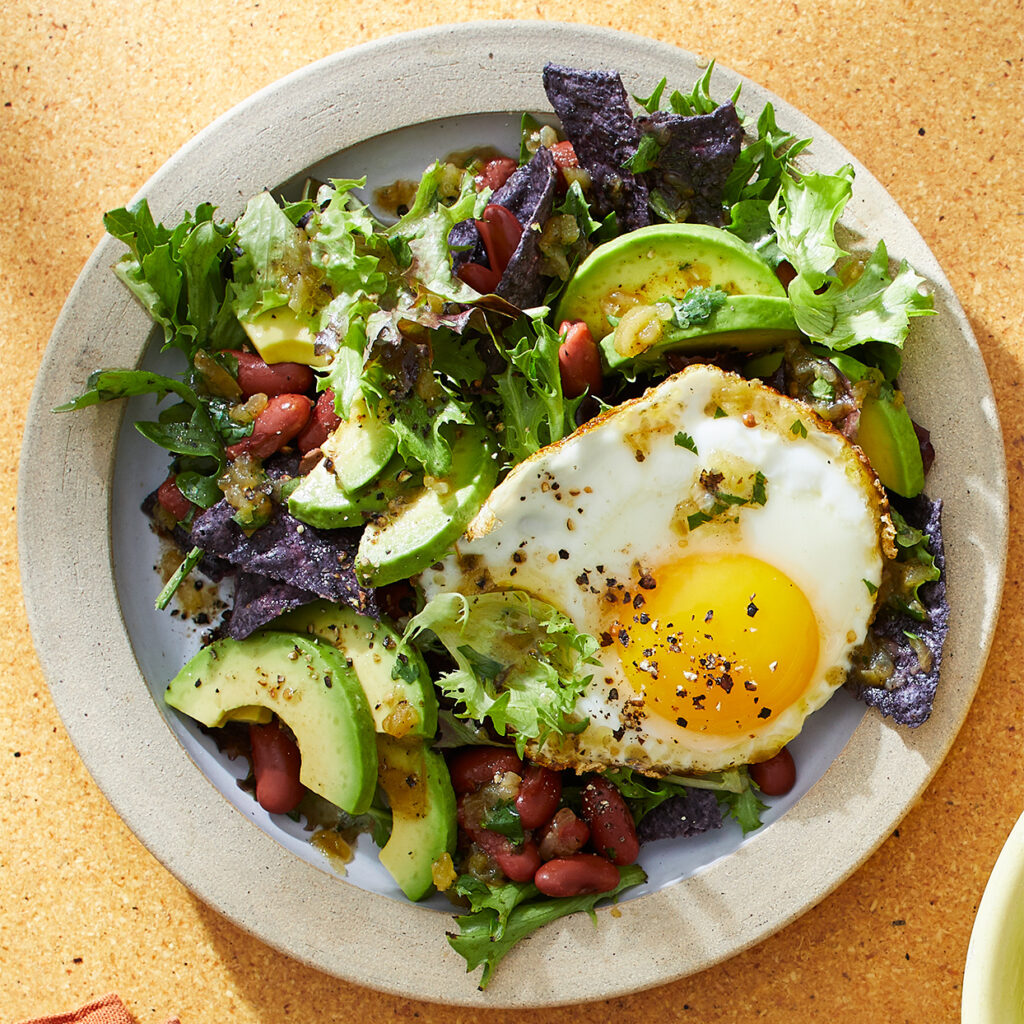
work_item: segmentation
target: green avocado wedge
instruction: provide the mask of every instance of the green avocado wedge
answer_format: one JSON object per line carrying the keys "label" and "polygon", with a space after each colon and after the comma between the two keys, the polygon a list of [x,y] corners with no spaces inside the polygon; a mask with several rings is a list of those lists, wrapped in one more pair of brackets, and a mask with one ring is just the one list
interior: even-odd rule
{"label": "green avocado wedge", "polygon": [[404,461],[395,454],[376,479],[351,492],[347,492],[340,482],[333,459],[322,458],[301,481],[288,497],[288,509],[293,516],[303,522],[318,528],[329,529],[362,526],[374,514],[383,511],[392,500],[409,493],[417,486],[417,479],[405,469]]}
{"label": "green avocado wedge", "polygon": [[913,424],[904,404],[902,392],[896,391],[889,394],[883,393],[877,397],[869,396],[863,402],[855,440],[867,456],[879,479],[885,486],[903,497],[914,497],[924,488],[925,476],[920,446]]}
{"label": "green avocado wedge", "polygon": [[635,356],[623,356],[615,347],[615,331],[602,338],[599,344],[604,359],[610,369],[640,369],[661,363],[667,353],[679,351],[689,353],[729,349],[750,352],[781,347],[787,340],[799,337],[799,330],[793,317],[791,305],[787,297],[755,295],[732,295],[703,323],[681,330],[666,323],[664,334],[670,336],[668,340],[657,342]]}
{"label": "green avocado wedge", "polygon": [[420,487],[404,502],[393,502],[387,511],[368,524],[363,533],[355,559],[355,570],[361,585],[383,586],[411,576],[437,560],[459,537],[495,485],[498,468],[493,437],[486,428],[466,426],[459,427],[452,445],[452,468],[449,476]]}
{"label": "green avocado wedge", "polygon": [[378,734],[378,781],[388,798],[392,813],[392,832],[389,840],[380,851],[379,859],[408,898],[417,901],[428,895],[434,888],[433,867],[439,858],[454,851],[456,838],[456,800],[445,761],[440,754],[430,749],[421,741],[402,741]]}
{"label": "green avocado wedge", "polygon": [[745,242],[723,229],[697,224],[659,224],[635,230],[597,247],[576,271],[567,286],[556,311],[554,322],[558,324],[565,320],[585,320],[595,340],[603,338],[613,329],[607,313],[615,311],[614,293],[620,293],[639,303],[650,305],[667,296],[680,298],[693,287],[719,288],[731,295],[756,295],[785,297],[785,291],[772,268]]}
{"label": "green avocado wedge", "polygon": [[360,392],[352,401],[348,419],[342,421],[321,445],[325,458],[331,461],[339,486],[347,493],[352,493],[375,480],[394,454],[397,444],[396,435],[379,416],[368,408]]}
{"label": "green avocado wedge", "polygon": [[166,703],[209,727],[222,727],[236,709],[263,706],[278,716],[292,730],[301,754],[300,781],[309,789],[351,814],[361,814],[369,808],[377,785],[377,754],[374,726],[367,700],[356,674],[337,650],[295,633],[265,631],[242,640],[222,639],[200,650],[169,683],[165,693]]}
{"label": "green avocado wedge", "polygon": [[340,607],[327,601],[317,601],[281,615],[274,623],[275,628],[307,635],[338,650],[355,671],[367,700],[376,731],[396,738],[411,737],[433,738],[437,728],[437,698],[427,667],[420,654],[413,647],[406,647],[399,662],[398,652],[401,635],[385,621],[376,621],[347,607]]}

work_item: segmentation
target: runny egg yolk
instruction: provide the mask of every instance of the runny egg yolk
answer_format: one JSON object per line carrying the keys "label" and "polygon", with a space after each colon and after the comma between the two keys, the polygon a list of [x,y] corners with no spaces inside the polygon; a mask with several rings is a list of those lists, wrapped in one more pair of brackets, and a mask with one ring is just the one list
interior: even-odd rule
{"label": "runny egg yolk", "polygon": [[786,574],[759,559],[743,554],[711,554],[687,557],[648,574],[655,586],[643,591],[644,602],[610,624],[609,633],[633,690],[642,697],[646,710],[687,731],[731,737],[756,732],[801,697],[809,687],[819,654],[818,621],[805,595]]}

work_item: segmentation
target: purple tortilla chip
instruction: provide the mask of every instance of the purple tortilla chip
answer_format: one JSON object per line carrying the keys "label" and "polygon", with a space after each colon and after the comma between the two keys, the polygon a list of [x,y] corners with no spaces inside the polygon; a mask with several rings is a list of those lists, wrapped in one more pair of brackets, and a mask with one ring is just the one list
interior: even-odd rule
{"label": "purple tortilla chip", "polygon": [[[515,171],[504,185],[493,193],[489,203],[503,206],[511,212],[523,227],[523,234],[496,289],[496,293],[521,309],[536,306],[543,301],[545,284],[539,272],[541,257],[539,246],[540,231],[551,215],[557,179],[557,169],[549,150],[541,147],[529,162]],[[453,265],[456,270],[469,262],[490,266],[486,252],[474,222],[469,220],[456,224],[449,235],[449,244],[470,247],[454,253]]]}
{"label": "purple tortilla chip", "polygon": [[638,838],[643,843],[661,839],[688,837],[722,827],[722,812],[721,807],[713,791],[704,789],[687,789],[686,794],[672,797],[660,804],[641,819],[637,827]]}
{"label": "purple tortilla chip", "polygon": [[741,148],[743,130],[733,104],[729,102],[718,107],[711,113],[686,116],[661,111],[636,119],[639,130],[645,135],[651,135],[661,148],[653,167],[641,175],[653,196],[657,196],[665,206],[676,214],[676,219],[721,226],[725,220],[722,203],[724,187]]}
{"label": "purple tortilla chip", "polygon": [[286,583],[272,580],[262,575],[240,571],[236,575],[234,604],[225,629],[227,635],[240,641],[284,612],[317,600],[317,595]]}
{"label": "purple tortilla chip", "polygon": [[284,510],[278,509],[270,521],[248,537],[233,520],[234,510],[225,500],[197,516],[193,524],[192,539],[194,544],[222,557],[247,572],[260,574],[334,601],[347,604],[364,614],[380,617],[374,591],[361,588],[355,578],[354,559],[361,532],[358,528],[350,529],[321,530],[302,523]]}
{"label": "purple tortilla chip", "polygon": [[[894,503],[909,524],[923,531],[929,537],[929,546],[941,574],[939,579],[921,585],[918,594],[928,613],[927,622],[921,622],[888,606],[882,607],[871,627],[871,632],[893,661],[894,671],[886,687],[865,686],[851,681],[851,688],[857,697],[903,726],[916,727],[925,722],[930,715],[940,673],[942,649],[949,626],[949,606],[946,598],[945,563],[941,532],[941,501],[932,502],[922,494],[911,501]],[[911,633],[920,639],[930,655],[923,666],[905,633]]]}
{"label": "purple tortilla chip", "polygon": [[628,96],[618,73],[598,70],[581,70],[548,64],[543,73],[544,88],[581,165],[590,175],[594,186],[588,196],[596,217],[602,218],[612,211],[616,213],[620,230],[626,232],[650,224],[647,185],[622,165],[636,153],[641,136],[630,107]]}
{"label": "purple tortilla chip", "polygon": [[[517,247],[503,273],[496,291],[498,295],[522,309],[532,308],[542,303],[546,286],[539,268],[542,258],[539,246],[542,229],[552,213],[556,187],[557,171],[549,150],[543,148],[538,150],[530,162],[514,174],[503,188],[510,186],[521,172],[526,171],[521,188],[517,184],[517,206],[508,206],[523,226],[523,232]],[[503,200],[501,205],[509,205]]]}

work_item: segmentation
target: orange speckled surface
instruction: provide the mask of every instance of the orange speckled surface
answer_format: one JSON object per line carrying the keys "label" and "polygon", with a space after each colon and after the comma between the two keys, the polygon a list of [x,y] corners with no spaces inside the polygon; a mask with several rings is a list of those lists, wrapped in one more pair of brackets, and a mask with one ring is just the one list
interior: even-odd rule
{"label": "orange speckled surface", "polygon": [[[183,1024],[419,1020],[428,1022],[519,1021],[523,1013],[448,1008],[385,996],[324,976],[265,947],[198,902],[132,837],[85,772],[53,708],[32,647],[20,596],[14,518],[18,449],[34,375],[62,302],[99,237],[102,211],[121,204],[186,140],[238,101],[304,63],[369,39],[447,21],[500,17],[583,21],[644,34],[713,57],[790,100],[843,142],[890,190],[935,252],[963,303],[992,377],[1007,448],[1012,517],[1021,497],[1024,333],[1024,121],[1024,10],[1019,0],[875,4],[720,0],[690,7],[648,0],[577,4],[469,0],[456,9],[429,0],[379,9],[366,2],[114,3],[80,0],[48,5],[8,0],[0,11],[0,361],[5,374],[0,429],[11,454],[0,470],[5,524],[0,555],[3,627],[0,631],[0,1024],[80,1005],[117,990],[140,1022],[160,1022],[177,1013]],[[1002,613],[988,667],[966,723],[944,765],[899,829],[844,885],[784,931],[723,964],[683,981],[614,1001],[537,1012],[530,1017],[556,1022],[680,1020],[704,1024],[832,1022],[942,1022],[959,1020],[960,983],[972,920],[997,853],[1024,805],[1022,664],[1021,528],[1013,518]]]}

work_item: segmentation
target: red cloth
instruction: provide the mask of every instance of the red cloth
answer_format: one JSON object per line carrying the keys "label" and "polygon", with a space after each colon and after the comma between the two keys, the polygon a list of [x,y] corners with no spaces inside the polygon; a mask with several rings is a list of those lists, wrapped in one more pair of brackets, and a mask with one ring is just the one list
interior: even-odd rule
{"label": "red cloth", "polygon": [[[76,1010],[33,1018],[18,1023],[20,1024],[136,1024],[135,1019],[128,1011],[121,999],[116,994],[110,993]],[[165,1024],[181,1024],[177,1016],[168,1020]]]}

